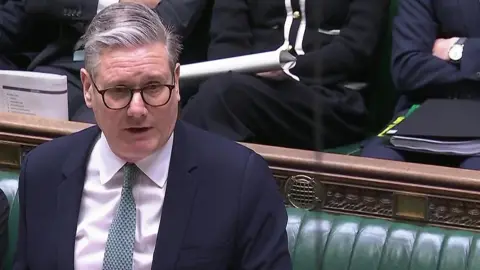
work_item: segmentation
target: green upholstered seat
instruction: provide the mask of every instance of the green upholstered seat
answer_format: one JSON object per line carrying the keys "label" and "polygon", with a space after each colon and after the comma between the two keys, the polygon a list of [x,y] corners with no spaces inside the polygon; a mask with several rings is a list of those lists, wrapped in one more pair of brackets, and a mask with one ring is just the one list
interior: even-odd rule
{"label": "green upholstered seat", "polygon": [[0,187],[7,197],[10,205],[10,209],[8,225],[8,232],[9,236],[8,243],[8,247],[4,262],[3,269],[8,270],[12,269],[13,265],[13,261],[15,250],[18,232],[18,211],[19,213],[18,204],[18,198],[17,194],[18,184],[18,173],[9,171],[0,171]]}
{"label": "green upholstered seat", "polygon": [[[290,252],[292,256],[293,270],[462,270],[473,270],[480,269],[480,234],[474,232],[455,230],[390,221],[386,220],[308,211],[292,208],[287,208],[289,218],[287,228]],[[13,257],[16,244],[18,223],[18,195],[11,198],[12,202],[9,224],[9,248],[4,269],[8,270],[12,268]],[[0,187],[3,187],[2,182],[18,178],[17,174],[0,172]]]}
{"label": "green upholstered seat", "polygon": [[361,143],[353,143],[355,144],[351,144],[342,146],[335,148],[329,149],[327,149],[323,152],[330,153],[340,154],[357,156],[360,154],[361,147]]}
{"label": "green upholstered seat", "polygon": [[298,209],[288,208],[289,221],[287,227],[289,242],[289,249],[292,255],[293,265],[293,270],[455,270],[469,270],[480,269],[480,234],[466,231],[452,230],[383,220],[342,215],[337,215],[320,212],[310,212]]}

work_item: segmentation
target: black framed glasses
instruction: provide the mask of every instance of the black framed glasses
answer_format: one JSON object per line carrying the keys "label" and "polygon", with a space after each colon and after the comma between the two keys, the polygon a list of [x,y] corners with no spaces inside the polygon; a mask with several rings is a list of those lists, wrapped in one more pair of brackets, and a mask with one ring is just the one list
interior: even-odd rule
{"label": "black framed glasses", "polygon": [[104,103],[107,108],[114,110],[119,110],[127,107],[130,103],[132,99],[135,92],[140,92],[142,98],[145,104],[154,107],[158,107],[163,106],[168,103],[171,97],[173,89],[175,88],[175,83],[171,84],[166,84],[155,82],[150,83],[140,88],[134,88],[123,86],[117,86],[101,90],[97,86],[92,77],[90,76],[92,83],[97,91],[102,97]]}

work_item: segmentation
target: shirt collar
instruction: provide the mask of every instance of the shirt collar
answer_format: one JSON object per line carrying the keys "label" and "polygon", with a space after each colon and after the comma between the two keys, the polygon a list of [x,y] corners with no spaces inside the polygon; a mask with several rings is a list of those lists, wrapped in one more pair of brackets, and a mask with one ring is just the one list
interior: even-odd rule
{"label": "shirt collar", "polygon": [[[163,188],[166,182],[168,174],[173,143],[173,132],[164,146],[145,158],[135,163],[144,174],[161,188]],[[100,183],[103,185],[110,181],[114,176],[126,163],[126,162],[113,153],[103,133],[102,133],[97,143],[99,147],[98,152],[101,158],[99,160],[99,173]]]}

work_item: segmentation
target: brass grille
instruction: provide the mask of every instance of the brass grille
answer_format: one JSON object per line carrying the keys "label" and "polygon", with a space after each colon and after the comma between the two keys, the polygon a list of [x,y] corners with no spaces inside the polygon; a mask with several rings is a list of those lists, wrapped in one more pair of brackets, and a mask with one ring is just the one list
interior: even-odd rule
{"label": "brass grille", "polygon": [[314,179],[308,176],[302,175],[296,175],[298,176],[293,176],[287,179],[285,186],[285,193],[287,197],[288,202],[295,207],[310,210],[316,208],[318,202],[321,200],[319,196],[319,186]]}

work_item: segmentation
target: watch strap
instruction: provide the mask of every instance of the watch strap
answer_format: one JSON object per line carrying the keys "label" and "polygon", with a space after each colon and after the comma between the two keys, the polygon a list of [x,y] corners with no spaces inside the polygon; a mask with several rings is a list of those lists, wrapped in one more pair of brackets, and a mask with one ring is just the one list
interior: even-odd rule
{"label": "watch strap", "polygon": [[468,38],[463,37],[461,38],[460,38],[450,47],[449,52],[449,62],[453,63],[454,64],[459,64],[460,60],[461,59],[455,60],[454,60],[450,57],[450,53],[452,49],[458,46],[461,46],[463,52],[463,46],[467,39]]}
{"label": "watch strap", "polygon": [[459,38],[455,43],[455,45],[462,45],[466,42],[467,38],[463,37],[461,38]]}

